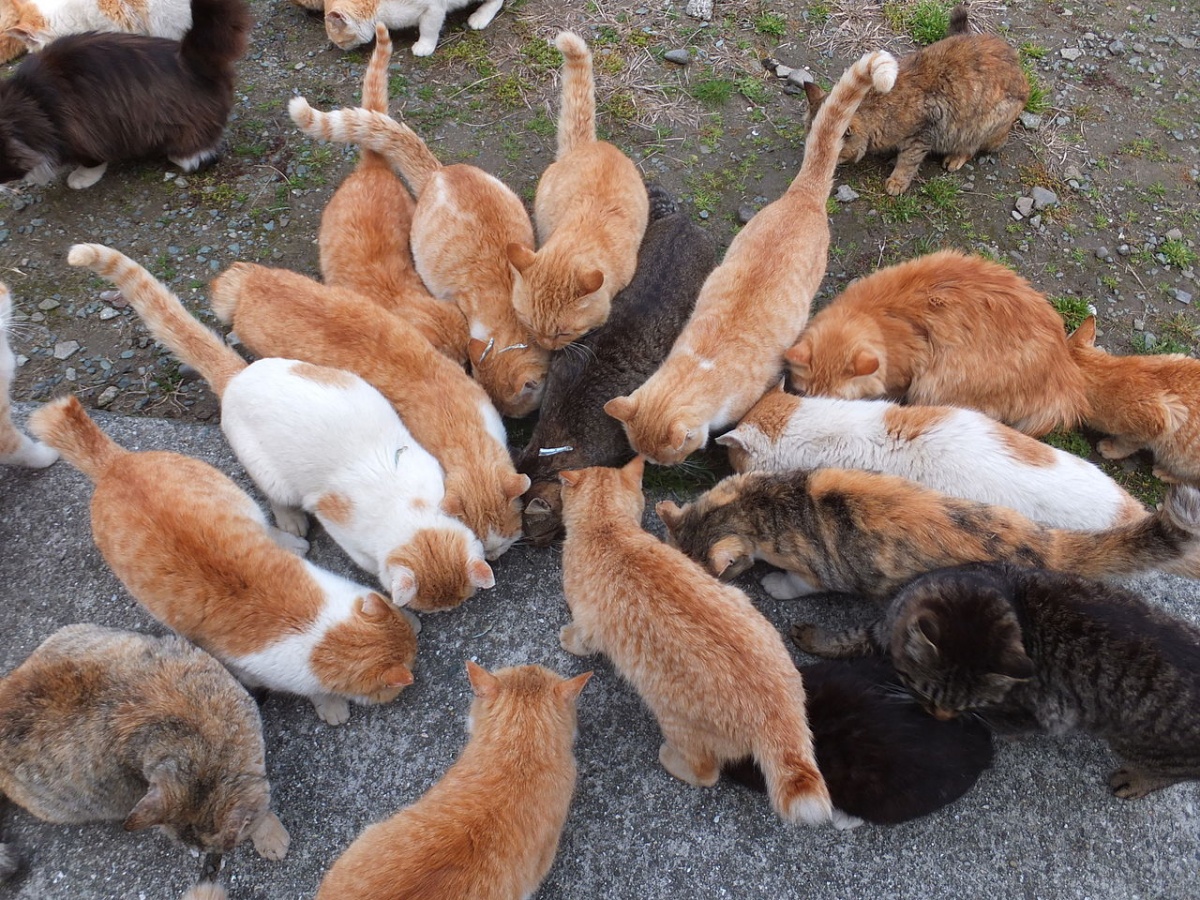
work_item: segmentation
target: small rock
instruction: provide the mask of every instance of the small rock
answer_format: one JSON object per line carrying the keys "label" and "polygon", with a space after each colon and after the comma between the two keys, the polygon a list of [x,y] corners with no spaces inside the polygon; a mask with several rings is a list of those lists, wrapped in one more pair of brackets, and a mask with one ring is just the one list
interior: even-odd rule
{"label": "small rock", "polygon": [[1135,318],[1133,321],[1134,330],[1139,332],[1144,331],[1145,327],[1145,320],[1141,318]]}
{"label": "small rock", "polygon": [[1010,212],[1011,217],[1016,221],[1022,221],[1023,217],[1020,212],[1015,209]]}
{"label": "small rock", "polygon": [[65,371],[64,376],[67,381],[73,382],[77,380],[77,370],[73,367],[67,367]]}
{"label": "small rock", "polygon": [[122,359],[131,359],[135,356],[135,351],[131,350],[125,350],[120,353],[119,356]]}
{"label": "small rock", "polygon": [[1131,249],[1129,245],[1124,243],[1117,246],[1117,251],[1118,255],[1123,256],[1129,256],[1131,252]]}
{"label": "small rock", "polygon": [[1181,241],[1183,237],[1182,231],[1177,228],[1173,228],[1165,233],[1165,238],[1169,240]]}
{"label": "small rock", "polygon": [[689,51],[681,48],[668,51],[665,53],[663,58],[667,61],[680,65],[686,65],[690,63],[691,59]]}
{"label": "small rock", "polygon": [[1125,51],[1125,44],[1118,40],[1109,44],[1107,50],[1108,48],[1109,53],[1115,56],[1121,56]]}
{"label": "small rock", "polygon": [[1177,37],[1176,39],[1180,46],[1186,49],[1195,49],[1197,46],[1197,39],[1190,37]]}
{"label": "small rock", "polygon": [[61,305],[59,301],[52,299],[47,299],[42,301],[38,305],[38,309],[45,311],[49,311],[57,308]]}
{"label": "small rock", "polygon": [[1035,186],[1030,193],[1033,199],[1034,209],[1040,210],[1057,205],[1058,201],[1057,195],[1052,191],[1040,186]]}
{"label": "small rock", "polygon": [[1064,171],[1064,178],[1081,182],[1084,180],[1083,174],[1078,167],[1072,164],[1066,167]]}
{"label": "small rock", "polygon": [[66,360],[80,349],[80,344],[76,341],[72,340],[70,341],[58,342],[55,346],[53,355],[56,360]]}
{"label": "small rock", "polygon": [[1035,205],[1034,199],[1029,197],[1021,197],[1016,200],[1015,207],[1016,211],[1023,217],[1028,217],[1033,212]]}
{"label": "small rock", "polygon": [[849,203],[859,199],[860,194],[847,185],[840,185],[834,197],[841,203]]}
{"label": "small rock", "polygon": [[712,19],[713,4],[713,0],[688,0],[685,10],[688,16],[708,21]]}
{"label": "small rock", "polygon": [[707,220],[711,214],[706,210],[700,210],[699,214],[699,218],[703,220]]}
{"label": "small rock", "polygon": [[29,361],[29,357],[24,355],[25,354],[21,354],[16,356],[15,362],[17,368],[21,368]]}
{"label": "small rock", "polygon": [[107,408],[117,398],[119,391],[117,387],[109,385],[104,390],[97,399],[97,406],[101,408]]}
{"label": "small rock", "polygon": [[1023,127],[1027,130],[1031,131],[1035,131],[1039,129],[1043,121],[1043,116],[1026,111],[1020,114],[1019,118]]}
{"label": "small rock", "polygon": [[738,209],[738,219],[741,224],[745,225],[752,219],[756,212],[754,208],[748,205],[741,205]]}
{"label": "small rock", "polygon": [[1040,228],[1042,221],[1042,217],[1039,215],[1034,215],[1029,221],[1030,225],[1034,228]]}
{"label": "small rock", "polygon": [[120,315],[119,311],[110,307],[106,307],[99,312],[99,319],[103,321],[107,321]]}
{"label": "small rock", "polygon": [[1108,249],[1102,246],[1097,248],[1094,252],[1097,259],[1104,260],[1110,259],[1111,255]]}
{"label": "small rock", "polygon": [[1179,302],[1185,304],[1190,304],[1193,298],[1192,294],[1181,289],[1175,289],[1175,299]]}
{"label": "small rock", "polygon": [[1071,61],[1077,61],[1083,54],[1083,50],[1076,48],[1064,48],[1059,51],[1059,55],[1064,59]]}

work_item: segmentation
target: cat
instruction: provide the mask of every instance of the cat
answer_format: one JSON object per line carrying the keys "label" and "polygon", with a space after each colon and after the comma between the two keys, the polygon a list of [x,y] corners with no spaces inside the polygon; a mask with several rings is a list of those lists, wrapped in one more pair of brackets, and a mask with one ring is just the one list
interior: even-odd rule
{"label": "cat", "polygon": [[1070,353],[1083,375],[1088,407],[1084,420],[1087,426],[1112,435],[1100,441],[1096,448],[1107,459],[1123,459],[1144,448],[1152,451],[1155,460],[1154,475],[1165,481],[1200,482],[1200,415],[1200,362],[1182,354],[1138,356],[1112,356],[1095,346],[1095,317],[1090,317],[1067,339]]}
{"label": "cat", "polygon": [[437,352],[406,323],[353,292],[321,285],[296,273],[238,262],[212,282],[210,295],[213,308],[224,323],[233,324],[240,339],[257,355],[293,358],[356,373],[386,396],[418,444],[433,453],[445,472],[443,511],[464,521],[483,543],[486,559],[496,560],[519,538],[521,527],[521,496],[529,487],[529,478],[516,473],[509,455],[503,422],[483,390],[465,372]]}
{"label": "cat", "polygon": [[483,547],[468,527],[438,509],[444,494],[443,474],[436,460],[414,440],[384,396],[353,373],[286,359],[269,358],[247,365],[223,340],[193,318],[176,297],[141,266],[114,250],[94,243],[72,246],[67,263],[88,268],[114,283],[154,337],[206,379],[221,401],[221,427],[240,462],[271,503],[278,527],[302,538],[307,529],[306,511],[316,516],[327,532],[361,568],[377,576],[395,604],[425,612],[453,608],[475,593],[475,589],[494,587],[494,575],[483,557]]}
{"label": "cat", "polygon": [[[412,47],[413,56],[423,57],[433,54],[447,13],[472,5],[479,0],[292,0],[298,5],[310,11],[324,11],[325,28],[330,41],[345,51],[369,42],[380,25],[392,30],[418,28],[420,38]],[[484,0],[467,20],[473,30],[482,30],[490,24],[503,5],[503,0]]]}
{"label": "cat", "polygon": [[1087,404],[1084,380],[1067,347],[1062,319],[1046,299],[1023,278],[999,263],[953,250],[943,250],[888,267],[856,281],[817,314],[786,355],[794,388],[803,393],[851,399],[886,398],[918,405],[964,406],[980,411],[1036,438],[1054,429],[1074,427],[1085,415]]}
{"label": "cat", "polygon": [[[465,316],[455,304],[432,297],[414,267],[409,246],[414,208],[413,199],[381,154],[363,149],[358,166],[339,186],[322,213],[318,238],[321,274],[327,284],[351,289],[406,319],[439,351],[458,364],[465,365],[470,334]],[[387,113],[387,69],[392,46],[386,27],[378,26],[375,48],[363,80],[363,107],[374,112]]]}
{"label": "cat", "polygon": [[798,643],[809,652],[838,656],[880,651],[890,656],[903,683],[940,718],[972,712],[1000,733],[1085,731],[1104,738],[1124,764],[1109,777],[1109,787],[1118,798],[1135,799],[1179,781],[1200,779],[1200,629],[1159,609],[1127,589],[1062,573],[997,564],[945,568],[919,577],[896,592],[883,617],[868,628],[833,634],[803,625],[794,631]]}
{"label": "cat", "polygon": [[540,666],[527,665],[490,672],[468,661],[467,672],[475,696],[468,721],[470,740],[451,769],[419,799],[384,822],[369,826],[331,866],[318,892],[318,900],[416,900],[420,898],[470,898],[474,900],[523,900],[532,896],[552,865],[575,787],[577,771],[572,749],[576,734],[576,701],[592,672],[566,680]]}
{"label": "cat", "polygon": [[[896,824],[935,812],[964,795],[993,760],[991,732],[972,716],[942,722],[926,713],[902,685],[890,663],[878,655],[866,658],[824,662],[800,667],[806,694],[806,709],[813,736],[817,762],[834,804],[851,827],[864,821],[879,824]],[[766,790],[761,771],[750,760],[724,766],[723,773],[740,783],[760,792]]]}
{"label": "cat", "polygon": [[[895,165],[884,187],[892,197],[906,192],[927,154],[942,155],[945,170],[957,171],[979,151],[992,152],[1001,147],[1028,100],[1030,87],[1016,51],[1001,38],[986,34],[970,34],[966,7],[958,5],[952,13],[947,37],[901,58],[893,92],[866,98],[849,124],[838,162],[859,161],[867,154],[897,154]],[[810,125],[826,100],[826,94],[814,81],[805,82]]]}
{"label": "cat", "polygon": [[120,32],[142,34],[180,42],[191,26],[191,8],[189,0],[72,0],[58,3],[53,0],[6,0],[0,14],[0,34],[16,42],[0,52],[0,63],[8,61],[26,50],[41,50],[58,37],[86,32]]}
{"label": "cat", "polygon": [[1007,559],[1031,566],[1069,570],[1092,578],[1125,575],[1179,562],[1200,552],[1200,489],[1178,485],[1168,491],[1162,509],[1149,517],[1102,531],[1073,531],[1044,527],[1007,508],[951,497],[897,476],[861,471],[828,468],[775,474],[756,472],[728,477],[684,508],[667,500],[656,505],[673,545],[720,577],[732,578],[760,559],[787,570],[764,577],[763,586],[775,599],[789,599],[815,591],[851,592],[882,599],[912,577],[928,570],[962,563]]}
{"label": "cat", "polygon": [[192,27],[180,41],[129,34],[86,33],[59,38],[21,63],[12,77],[0,82],[0,184],[23,178],[36,184],[47,184],[61,166],[74,165],[67,184],[78,190],[99,182],[110,162],[163,154],[186,172],[192,172],[219,157],[225,123],[234,101],[235,63],[246,53],[251,19],[244,0],[192,0]]}
{"label": "cat", "polygon": [[32,468],[44,468],[52,464],[59,458],[59,454],[52,448],[31,439],[17,428],[11,417],[10,392],[16,369],[16,358],[9,343],[8,336],[12,326],[13,311],[11,294],[6,285],[0,282],[0,464],[25,466]]}
{"label": "cat", "polygon": [[759,211],[732,241],[723,261],[704,282],[693,314],[662,366],[635,392],[608,401],[605,411],[623,423],[633,448],[654,463],[672,466],[707,444],[709,432],[737,422],[779,377],[785,350],[795,341],[807,320],[810,303],[824,275],[829,239],[826,205],[842,134],[853,110],[872,89],[887,92],[895,77],[896,63],[888,53],[879,52],[863,56],[844,73],[810,131],[802,167],[785,194]]}
{"label": "cat", "polygon": [[639,252],[637,269],[631,283],[614,297],[608,323],[553,356],[541,410],[529,442],[517,458],[517,469],[533,481],[525,496],[523,531],[528,542],[545,547],[562,534],[561,484],[557,476],[560,470],[599,465],[622,466],[634,456],[621,424],[604,413],[603,404],[613,397],[635,389],[660,365],[692,310],[701,284],[715,264],[715,247],[705,231],[693,223],[662,188],[649,186],[650,220]]}
{"label": "cat", "polygon": [[308,545],[289,534],[269,531],[265,516],[249,495],[216,469],[202,462],[171,452],[132,452],[119,447],[92,421],[74,396],[68,395],[39,408],[30,419],[30,428],[96,484],[91,504],[92,533],[98,548],[116,576],[151,615],[218,658],[245,684],[308,696],[323,721],[338,725],[349,719],[349,699],[364,703],[389,702],[414,680],[411,671],[416,651],[417,619],[368,589],[313,565],[279,545],[304,550]]}
{"label": "cat", "polygon": [[534,211],[540,246],[535,253],[531,241],[508,243],[507,254],[513,270],[512,304],[517,315],[541,346],[555,351],[603,324],[609,316],[612,297],[633,279],[638,249],[647,224],[649,202],[644,184],[635,164],[612,144],[596,139],[594,85],[592,55],[582,37],[565,30],[554,41],[564,58],[557,156],[540,178],[535,196]]}
{"label": "cat", "polygon": [[[121,820],[127,832],[157,826],[179,841],[204,853],[227,853],[247,838],[264,858],[278,861],[286,855],[290,835],[271,809],[260,716],[255,702],[217,661],[177,636],[155,637],[88,624],[66,625],[45,640],[21,665],[0,680],[0,793],[43,821],[66,824]],[[15,848],[0,843],[0,870],[14,868]]]}
{"label": "cat", "polygon": [[467,318],[470,334],[467,350],[473,375],[503,415],[517,417],[531,414],[540,405],[550,353],[533,341],[511,306],[512,277],[504,251],[508,242],[533,240],[533,228],[519,198],[499,180],[475,166],[463,165],[442,166],[413,130],[377,111],[346,109],[323,114],[314,110],[299,96],[288,105],[293,119],[306,134],[327,140],[360,142],[371,151],[383,154],[407,182],[417,198],[412,221],[411,242],[416,271],[435,297],[457,304]]}
{"label": "cat", "polygon": [[817,824],[835,817],[827,790],[815,763],[810,732],[805,717],[805,688],[779,633],[737,588],[716,582],[685,556],[643,530],[640,524],[644,503],[641,487],[644,459],[637,457],[621,469],[596,467],[560,472],[566,538],[562,557],[563,589],[572,620],[559,632],[562,649],[579,656],[603,652],[640,695],[659,723],[664,739],[658,758],[672,776],[695,786],[712,786],[718,779],[721,763],[751,756],[765,770],[772,807],[787,822]]}

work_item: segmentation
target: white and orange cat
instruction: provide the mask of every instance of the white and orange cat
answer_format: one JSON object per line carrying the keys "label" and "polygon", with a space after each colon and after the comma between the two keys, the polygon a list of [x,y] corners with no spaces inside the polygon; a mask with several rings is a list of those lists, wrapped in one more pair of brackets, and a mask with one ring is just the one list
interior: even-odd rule
{"label": "white and orange cat", "polygon": [[13,313],[12,298],[7,286],[0,282],[0,464],[17,465],[33,468],[44,468],[55,462],[60,456],[54,449],[31,439],[17,428],[11,417],[10,394],[16,367],[16,358],[9,343],[8,337],[12,324]]}
{"label": "white and orange cat", "polygon": [[191,27],[191,0],[6,0],[0,7],[0,33],[6,40],[0,47],[0,62],[8,61],[26,50],[40,50],[58,37],[86,32],[124,32],[180,40]]}
{"label": "white and orange cat", "polygon": [[72,266],[85,266],[115,284],[157,340],[203,375],[221,401],[221,427],[244,468],[270,501],[279,528],[301,537],[307,532],[306,512],[315,515],[329,534],[361,568],[378,577],[396,605],[427,612],[455,607],[480,589],[494,587],[494,578],[477,537],[462,523],[439,509],[444,496],[443,472],[435,459],[414,440],[389,403],[377,390],[353,373],[287,359],[267,358],[248,365],[216,335],[192,317],[173,294],[142,267],[119,252],[95,243],[72,246],[67,259]]}
{"label": "white and orange cat", "polygon": [[96,425],[73,395],[49,403],[31,416],[30,429],[58,451],[96,485],[91,504],[92,533],[98,548],[117,577],[150,614],[221,661],[247,686],[259,686],[309,697],[322,720],[334,725],[349,719],[349,702],[388,703],[412,682],[418,624],[413,617],[368,588],[313,565],[283,547],[308,546],[292,535],[272,530],[254,500],[221,472],[203,462],[170,452],[131,452],[117,445]]}
{"label": "white and orange cat", "polygon": [[467,671],[475,696],[468,721],[470,740],[450,770],[418,800],[385,821],[369,826],[332,865],[318,890],[317,900],[430,900],[436,898],[471,900],[526,900],[532,896],[552,865],[575,788],[577,770],[572,748],[576,735],[576,699],[592,674],[588,672],[567,680],[540,666],[527,665],[489,672],[468,660]]}
{"label": "white and orange cat", "polygon": [[834,816],[828,792],[814,758],[801,677],[777,630],[754,608],[746,594],[709,576],[695,563],[641,528],[644,499],[641,489],[644,460],[638,456],[622,469],[595,467],[560,472],[566,537],[562,560],[565,597],[573,619],[560,632],[561,647],[574,655],[605,653],[653,712],[664,734],[659,760],[671,775],[696,786],[715,785],[723,762],[753,756],[765,774],[772,805],[785,821],[816,824]]}
{"label": "white and orange cat", "polygon": [[[416,270],[435,298],[455,303],[466,317],[470,330],[468,352],[472,373],[504,416],[525,416],[539,407],[549,364],[549,352],[536,344],[518,319],[511,303],[513,280],[504,250],[513,241],[533,242],[533,228],[519,198],[497,178],[469,164],[443,166],[409,127],[386,116],[377,102],[369,106],[364,91],[364,109],[346,109],[323,113],[313,110],[302,97],[293,98],[288,108],[294,120],[304,133],[320,139],[363,144],[366,153],[378,153],[395,167],[417,197],[411,228],[411,247]],[[389,40],[382,26],[371,65],[385,90]]]}
{"label": "white and orange cat", "polygon": [[842,75],[814,121],[808,137],[802,166],[785,195],[760,210],[732,241],[724,259],[703,284],[694,312],[662,366],[634,393],[608,401],[604,410],[623,423],[633,448],[654,463],[674,465],[707,444],[710,430],[736,423],[780,376],[785,350],[797,339],[808,318],[810,304],[825,272],[829,240],[826,204],[845,129],[860,102],[872,90],[887,92],[895,81],[897,63],[889,53],[877,52],[863,56]]}
{"label": "white and orange cat", "polygon": [[[411,49],[415,56],[427,56],[433,53],[447,13],[471,5],[478,0],[293,0],[300,7],[314,11],[324,11],[325,28],[329,39],[341,49],[348,50],[370,41],[377,27],[382,26],[394,30],[416,27],[419,33],[418,40]],[[503,0],[485,0],[468,18],[468,26],[480,31],[489,25],[503,4]]]}

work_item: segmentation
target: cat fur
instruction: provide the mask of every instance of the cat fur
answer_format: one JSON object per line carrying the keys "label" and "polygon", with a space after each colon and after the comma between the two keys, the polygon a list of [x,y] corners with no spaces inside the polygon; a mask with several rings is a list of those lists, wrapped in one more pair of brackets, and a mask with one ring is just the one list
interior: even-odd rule
{"label": "cat fur", "polygon": [[[96,484],[91,503],[92,534],[99,550],[117,577],[152,616],[212,654],[246,684],[308,696],[324,721],[341,725],[349,716],[348,700],[369,703],[389,702],[413,680],[411,668],[416,652],[416,619],[369,589],[320,568],[285,550],[272,536],[263,513],[251,498],[227,477],[205,463],[170,452],[130,452],[116,445],[89,417],[75,397],[67,395],[42,407],[30,418],[30,428]],[[282,533],[284,545],[295,546],[297,538]]]}
{"label": "cat fur", "polygon": [[815,762],[805,711],[804,685],[777,631],[753,606],[745,594],[708,576],[700,567],[641,528],[643,458],[638,457],[621,469],[595,467],[560,472],[566,533],[563,554],[563,590],[572,619],[559,633],[563,649],[578,656],[602,652],[632,685],[657,719],[664,736],[658,759],[674,777],[697,786],[715,785],[722,763],[752,755],[765,772],[772,806],[780,817],[791,823],[818,824],[834,817],[829,795]]}
{"label": "cat fur", "polygon": [[[472,5],[479,0],[292,0],[303,8],[312,10],[323,9],[326,32],[332,43],[345,51],[369,42],[380,25],[392,31],[417,27],[419,39],[412,47],[412,53],[419,57],[431,55],[434,51],[447,13]],[[486,29],[503,5],[503,0],[486,0],[468,17],[468,25],[475,30]]]}
{"label": "cat fur", "polygon": [[454,765],[419,799],[384,822],[369,826],[332,865],[318,892],[317,900],[417,900],[421,898],[470,898],[474,900],[523,900],[532,896],[552,865],[575,787],[577,771],[572,747],[576,736],[576,700],[592,672],[566,680],[539,666],[512,667],[491,673],[469,661],[467,671],[475,695],[468,723],[470,739]]}
{"label": "cat fur", "polygon": [[179,42],[191,27],[191,0],[59,0],[5,0],[0,16],[0,34],[14,42],[0,52],[0,62],[6,62],[27,50],[40,50],[59,37],[87,32],[119,32],[149,35]]}
{"label": "cat fur", "polygon": [[786,356],[797,392],[845,399],[886,398],[915,405],[960,406],[976,409],[1036,438],[1056,428],[1071,428],[1085,416],[1087,407],[1084,380],[1068,349],[1062,319],[1046,299],[1023,278],[999,263],[953,250],[943,250],[882,269],[854,282],[815,316]]}
{"label": "cat fur", "polygon": [[33,468],[46,468],[60,457],[54,449],[31,439],[19,430],[12,420],[10,398],[16,367],[16,358],[9,343],[9,334],[12,328],[13,307],[11,294],[6,285],[0,282],[0,465],[18,465]]}
{"label": "cat fur", "polygon": [[694,312],[662,366],[637,391],[607,402],[606,412],[623,423],[633,448],[655,464],[674,465],[707,444],[710,430],[736,423],[780,376],[784,351],[796,340],[807,321],[810,303],[825,271],[829,238],[826,206],[841,137],[854,109],[870,91],[889,91],[896,72],[895,61],[888,53],[866,54],[843,74],[809,133],[802,167],[785,194],[759,211],[734,238],[723,260],[703,284]]}

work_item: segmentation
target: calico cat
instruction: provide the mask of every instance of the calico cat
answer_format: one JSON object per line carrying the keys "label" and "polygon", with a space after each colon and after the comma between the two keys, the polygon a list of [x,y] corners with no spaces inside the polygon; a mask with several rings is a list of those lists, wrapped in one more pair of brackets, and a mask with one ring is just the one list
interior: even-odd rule
{"label": "calico cat", "polygon": [[[343,181],[323,211],[318,239],[321,271],[325,283],[353,290],[408,320],[440,352],[461,365],[466,363],[469,337],[467,320],[456,304],[433,298],[414,268],[409,244],[415,202],[383,156],[364,148],[357,168]],[[387,69],[392,46],[387,29],[378,25],[375,48],[363,81],[363,106],[372,112],[387,113]]]}
{"label": "calico cat", "polygon": [[1062,319],[1042,294],[1009,268],[986,259],[952,250],[943,250],[874,272],[856,281],[817,314],[786,355],[794,387],[802,393],[852,399],[881,397],[919,405],[961,406],[976,409],[1036,438],[1058,427],[1072,428],[1087,413],[1084,378],[1067,348]]}
{"label": "calico cat", "polygon": [[540,666],[520,666],[489,672],[468,660],[467,671],[475,696],[468,721],[470,740],[451,769],[417,801],[385,821],[368,827],[332,865],[318,892],[318,900],[417,900],[421,898],[470,898],[474,900],[523,900],[532,896],[552,865],[575,787],[577,771],[572,749],[576,734],[576,701],[592,672],[566,680]]}
{"label": "calico cat", "polygon": [[[0,794],[46,822],[70,824],[123,819],[127,832],[157,826],[180,841],[203,852],[227,853],[247,837],[264,858],[282,860],[289,846],[289,834],[271,809],[260,716],[255,702],[217,661],[178,637],[154,637],[87,624],[62,627],[42,643],[19,667],[0,679]],[[11,845],[0,844],[0,871],[16,856]]]}
{"label": "calico cat", "polygon": [[191,27],[191,8],[189,0],[69,0],[63,3],[50,0],[5,0],[4,8],[0,13],[0,33],[14,41],[8,51],[0,50],[0,62],[6,62],[26,50],[41,50],[58,37],[86,32],[119,32],[143,34],[179,42]]}
{"label": "calico cat", "polygon": [[33,468],[46,468],[60,457],[54,449],[31,439],[19,430],[12,420],[10,400],[11,387],[16,369],[16,358],[9,343],[8,336],[12,323],[12,298],[7,286],[0,282],[0,464],[25,466]]}
{"label": "calico cat", "polygon": [[[895,165],[886,183],[887,193],[894,196],[905,192],[927,154],[942,155],[945,170],[957,171],[979,151],[990,152],[1000,149],[1029,98],[1030,87],[1016,51],[997,35],[969,34],[968,15],[964,5],[953,9],[948,37],[901,58],[893,92],[865,99],[849,124],[838,162],[859,161],[867,154],[897,154]],[[803,86],[808,99],[810,125],[826,100],[826,94],[811,80]]]}
{"label": "calico cat", "polygon": [[[245,684],[309,696],[322,720],[337,725],[349,719],[348,699],[366,703],[390,702],[411,682],[418,624],[411,614],[391,606],[381,595],[299,558],[275,542],[260,508],[235,483],[207,464],[170,452],[130,452],[116,445],[88,416],[74,396],[66,396],[41,407],[30,420],[30,428],[95,483],[91,512],[93,540],[116,576],[155,618],[211,653]],[[276,538],[291,548],[308,545],[291,535],[276,532]]]}
{"label": "calico cat", "polygon": [[[866,821],[877,824],[896,824],[935,812],[965,794],[992,762],[991,732],[972,716],[942,722],[926,713],[902,685],[890,663],[879,656],[818,664],[800,667],[806,694],[806,709],[813,736],[817,764],[827,784],[834,807],[846,817],[844,822],[849,828]],[[750,760],[723,767],[723,772],[736,781],[760,792],[766,790],[761,771]]]}
{"label": "calico cat", "polygon": [[122,254],[101,245],[83,243],[70,248],[68,264],[87,267],[116,285],[156,339],[204,376],[221,401],[221,427],[240,462],[270,501],[278,527],[300,537],[308,530],[305,512],[315,515],[329,534],[360,567],[378,577],[396,605],[427,612],[455,607],[482,588],[495,586],[479,540],[464,524],[442,512],[443,476],[437,461],[414,440],[385,398],[365,381],[349,372],[285,359],[261,359],[249,366],[216,335],[191,316],[175,296],[143,268]]}
{"label": "calico cat", "polygon": [[1160,610],[1124,588],[1063,573],[994,564],[947,568],[920,576],[897,592],[882,618],[869,627],[833,635],[807,625],[794,629],[797,642],[810,653],[841,656],[880,651],[890,656],[903,683],[941,719],[972,712],[1000,733],[1085,731],[1104,738],[1124,764],[1108,781],[1114,795],[1132,800],[1182,780],[1200,780],[1200,629]]}
{"label": "calico cat", "polygon": [[722,763],[751,755],[765,771],[772,807],[787,822],[817,824],[836,816],[813,756],[802,680],[776,629],[754,608],[746,594],[712,579],[691,561],[641,528],[643,458],[638,457],[621,469],[595,467],[560,472],[566,535],[562,561],[564,594],[573,619],[559,632],[562,649],[579,656],[602,652],[632,685],[657,719],[664,736],[658,758],[668,773],[696,787],[716,784]]}
{"label": "calico cat", "polygon": [[1095,345],[1095,318],[1090,316],[1068,339],[1069,350],[1084,379],[1088,410],[1084,418],[1086,425],[1113,436],[1098,442],[1099,453],[1109,459],[1123,459],[1144,448],[1153,452],[1155,461],[1154,475],[1165,481],[1200,482],[1200,373],[1200,362],[1185,355],[1111,356]]}
{"label": "calico cat", "polygon": [[896,63],[888,53],[878,52],[864,56],[844,73],[809,133],[802,168],[784,195],[758,212],[732,241],[724,259],[704,283],[693,314],[662,366],[634,393],[612,399],[604,406],[607,413],[623,423],[633,448],[657,464],[674,465],[707,444],[709,431],[737,422],[779,376],[785,350],[794,342],[807,320],[810,303],[825,271],[829,238],[826,205],[842,134],[855,108],[872,89],[887,92],[895,77]]}
{"label": "calico cat", "polygon": [[321,285],[296,273],[239,262],[212,282],[211,305],[224,323],[234,325],[240,339],[257,355],[288,357],[354,372],[386,396],[418,443],[431,452],[445,471],[445,493],[441,510],[464,521],[482,541],[487,559],[497,559],[520,537],[520,497],[529,486],[529,478],[517,474],[508,453],[504,425],[482,389],[403,321],[351,291]]}
{"label": "calico cat", "polygon": [[596,139],[592,53],[580,36],[565,30],[554,41],[564,58],[556,161],[547,168],[538,183],[534,206],[540,247],[535,253],[531,241],[508,243],[507,254],[513,269],[512,304],[518,316],[541,346],[556,351],[604,323],[609,316],[612,297],[629,283],[636,269],[637,252],[648,221],[648,197],[636,165],[612,144]]}
{"label": "calico cat", "polygon": [[603,413],[604,402],[636,388],[660,365],[693,308],[701,284],[715,264],[715,247],[705,231],[694,224],[661,187],[649,186],[650,220],[639,253],[637,270],[631,283],[614,297],[609,321],[553,357],[539,418],[528,443],[517,459],[517,469],[533,481],[525,496],[523,523],[525,537],[534,545],[545,546],[562,534],[561,470],[599,465],[621,466],[634,456],[620,423]]}
{"label": "calico cat", "polygon": [[[519,198],[499,180],[475,166],[463,165],[442,166],[412,129],[375,111],[348,109],[319,114],[298,96],[288,106],[293,119],[306,134],[328,140],[361,142],[369,151],[381,153],[402,175],[417,197],[411,232],[412,253],[418,274],[435,297],[457,304],[467,318],[470,334],[468,353],[473,374],[503,415],[526,416],[540,406],[550,352],[538,346],[518,319],[511,302],[513,280],[504,249],[512,241],[533,242],[533,228]],[[386,57],[381,65],[386,74]]]}
{"label": "calico cat", "polygon": [[244,0],[192,0],[192,28],[179,41],[137,35],[92,33],[62,37],[22,62],[12,77],[0,82],[0,184],[22,178],[45,185],[62,165],[76,166],[67,179],[70,187],[80,189],[97,183],[110,162],[162,154],[188,173],[218,158],[226,118],[232,106],[236,61],[246,53],[251,19]]}
{"label": "calico cat", "polygon": [[[379,26],[394,30],[418,28],[419,38],[412,48],[412,53],[419,57],[431,55],[434,51],[447,13],[472,5],[479,0],[293,0],[298,6],[313,11],[324,11],[325,28],[329,39],[341,49],[348,50],[369,42]],[[468,25],[475,30],[486,29],[503,5],[503,0],[484,0],[468,19]]]}
{"label": "calico cat", "polygon": [[1161,510],[1134,522],[1091,533],[1044,527],[1007,508],[954,498],[896,476],[863,471],[828,468],[775,474],[757,472],[731,476],[682,509],[670,500],[658,503],[657,512],[667,527],[672,544],[722,578],[734,577],[760,558],[787,571],[764,577],[762,586],[776,599],[789,599],[815,591],[851,592],[882,600],[913,576],[937,568],[975,561],[1012,560],[1024,565],[1073,571],[1092,578],[1127,575],[1177,562],[1200,551],[1200,489],[1179,485],[1169,490]]}

